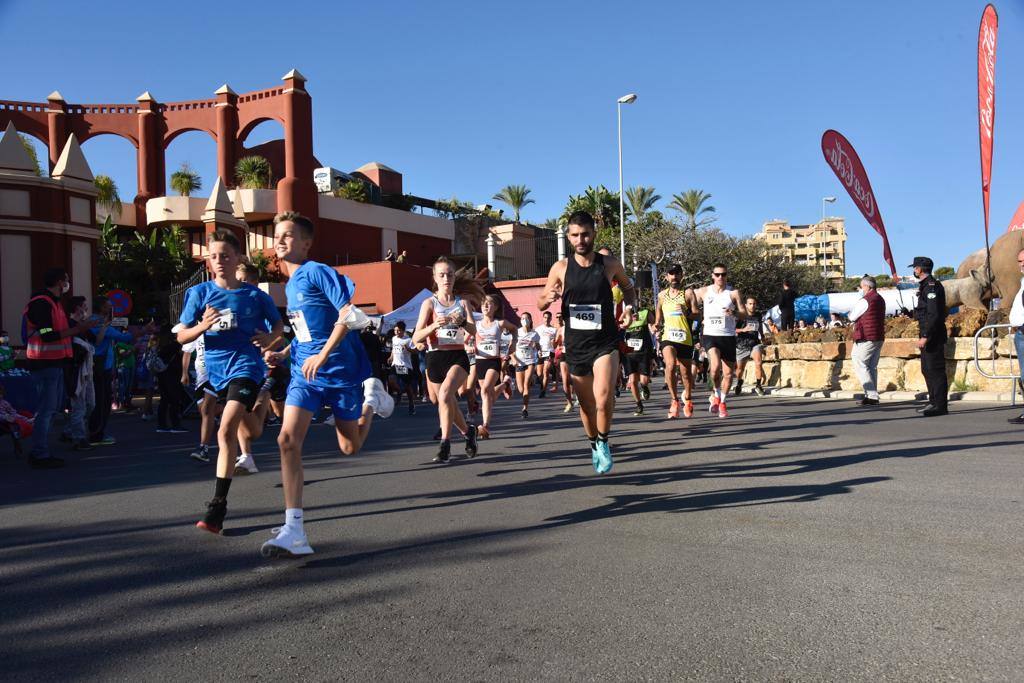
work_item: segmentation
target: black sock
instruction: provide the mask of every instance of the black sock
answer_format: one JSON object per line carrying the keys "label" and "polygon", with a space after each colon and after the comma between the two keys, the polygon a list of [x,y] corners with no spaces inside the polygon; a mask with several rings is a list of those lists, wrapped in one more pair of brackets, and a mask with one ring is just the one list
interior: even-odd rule
{"label": "black sock", "polygon": [[217,477],[215,487],[215,498],[226,499],[232,480],[231,478],[227,478]]}
{"label": "black sock", "polygon": [[609,434],[605,433],[598,432],[598,434],[595,440],[595,441],[599,442],[603,442],[607,443],[608,442],[608,438]]}
{"label": "black sock", "polygon": [[598,437],[588,437],[588,440],[592,448],[596,448]]}

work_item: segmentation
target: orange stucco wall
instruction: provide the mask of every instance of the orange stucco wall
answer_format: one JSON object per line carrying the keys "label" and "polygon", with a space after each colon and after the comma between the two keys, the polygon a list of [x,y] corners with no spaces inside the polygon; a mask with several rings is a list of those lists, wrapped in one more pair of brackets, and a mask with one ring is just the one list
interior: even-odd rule
{"label": "orange stucco wall", "polygon": [[336,267],[337,271],[351,278],[356,286],[355,303],[369,313],[388,313],[405,303],[422,289],[431,287],[431,272],[429,268],[409,264],[378,261],[374,263],[367,263]]}

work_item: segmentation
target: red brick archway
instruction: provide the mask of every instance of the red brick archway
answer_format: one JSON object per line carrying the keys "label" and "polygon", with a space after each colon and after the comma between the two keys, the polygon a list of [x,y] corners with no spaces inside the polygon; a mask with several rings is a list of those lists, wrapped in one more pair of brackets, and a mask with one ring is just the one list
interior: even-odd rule
{"label": "red brick archway", "polygon": [[145,201],[166,194],[165,150],[174,138],[187,131],[197,130],[207,133],[217,142],[217,173],[229,187],[234,186],[234,168],[246,137],[256,125],[266,120],[277,120],[284,129],[285,155],[284,176],[277,182],[279,210],[296,210],[315,218],[318,212],[313,176],[312,117],[311,99],[305,88],[305,78],[295,69],[284,76],[282,86],[238,95],[226,85],[217,90],[214,98],[183,102],[160,103],[148,92],[142,94],[135,104],[67,104],[58,92],[51,93],[46,103],[23,102],[0,100],[0,131],[11,121],[20,132],[33,136],[48,145],[51,172],[70,134],[74,134],[80,143],[100,134],[117,135],[130,141],[137,150],[138,193],[134,199],[139,225],[145,226]]}

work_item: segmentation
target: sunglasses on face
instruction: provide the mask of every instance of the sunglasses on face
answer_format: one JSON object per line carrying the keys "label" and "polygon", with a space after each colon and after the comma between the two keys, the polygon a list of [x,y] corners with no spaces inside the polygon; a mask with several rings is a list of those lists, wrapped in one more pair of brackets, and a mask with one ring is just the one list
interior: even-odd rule
{"label": "sunglasses on face", "polygon": [[715,277],[723,277],[727,274],[723,272],[714,272],[711,274]]}

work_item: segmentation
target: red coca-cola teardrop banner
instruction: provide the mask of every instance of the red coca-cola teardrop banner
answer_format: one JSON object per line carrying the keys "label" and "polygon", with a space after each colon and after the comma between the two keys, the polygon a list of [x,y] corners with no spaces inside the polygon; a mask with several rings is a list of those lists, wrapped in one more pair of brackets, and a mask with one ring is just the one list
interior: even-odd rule
{"label": "red coca-cola teardrop banner", "polygon": [[882,218],[866,172],[855,150],[846,138],[835,130],[826,130],[822,137],[821,146],[826,161],[838,177],[869,224],[881,236],[883,243],[883,258],[890,268],[893,277],[897,278],[897,271]]}
{"label": "red coca-cola teardrop banner", "polygon": [[978,103],[982,190],[986,248],[989,244],[990,190],[993,144],[995,105],[995,94],[994,83],[998,16],[993,5],[989,4],[985,8],[980,23],[978,43]]}

